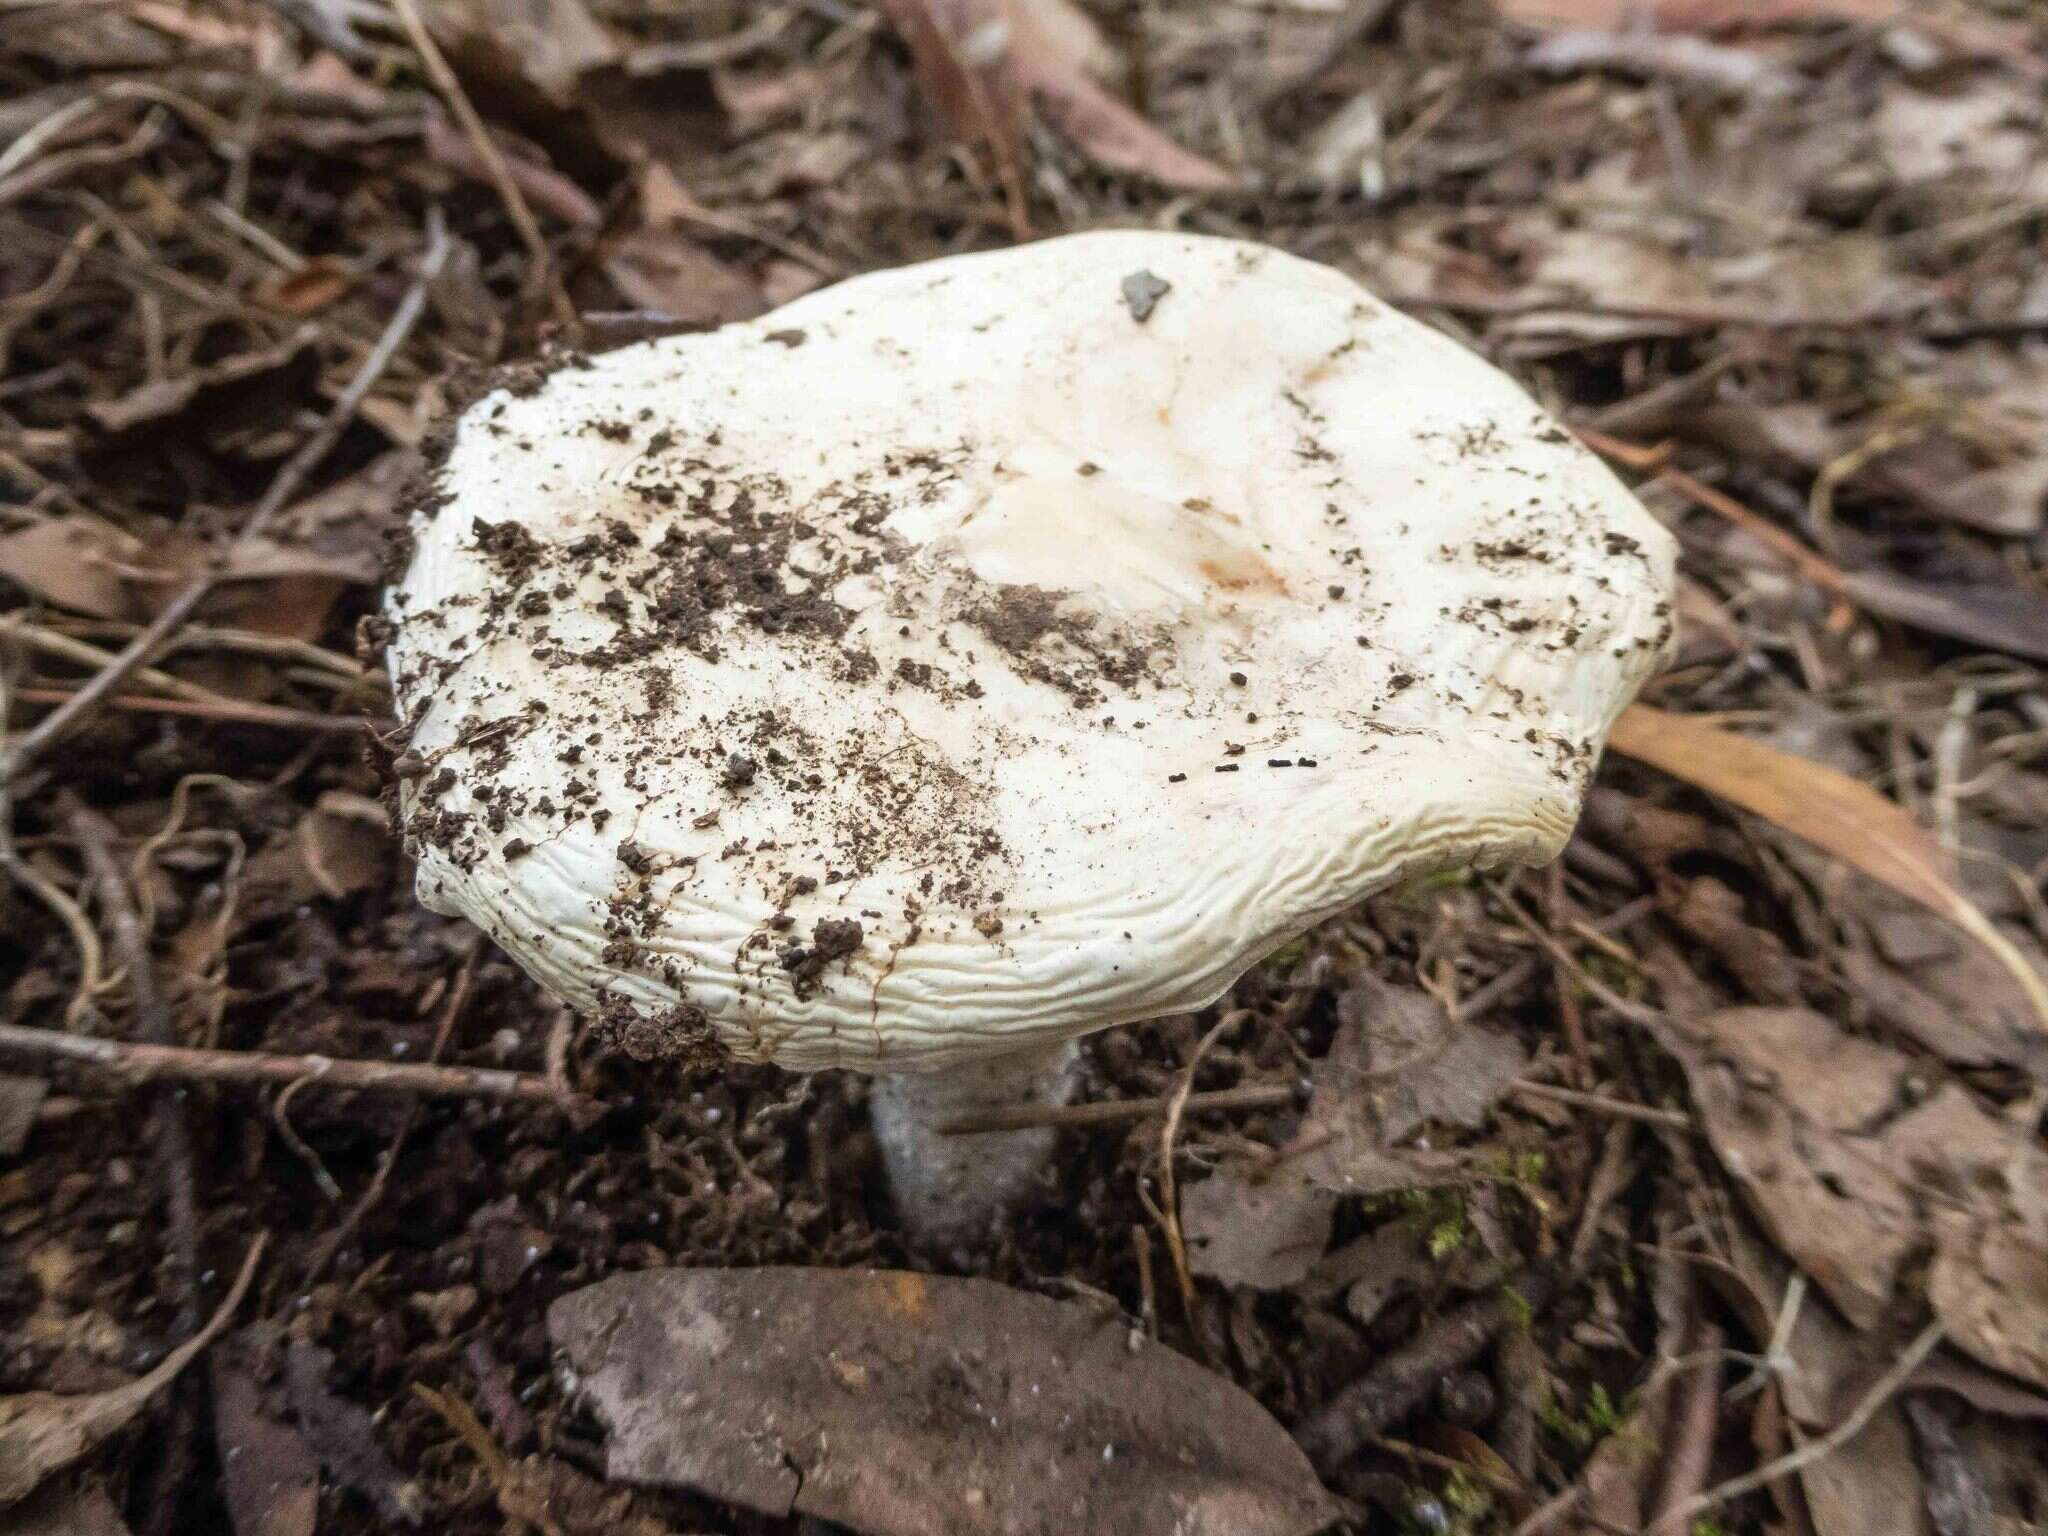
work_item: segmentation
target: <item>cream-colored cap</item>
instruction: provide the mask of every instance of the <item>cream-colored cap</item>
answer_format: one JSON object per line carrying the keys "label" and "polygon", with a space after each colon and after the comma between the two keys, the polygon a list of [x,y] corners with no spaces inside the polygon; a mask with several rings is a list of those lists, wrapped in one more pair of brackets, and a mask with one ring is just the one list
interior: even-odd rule
{"label": "cream-colored cap", "polygon": [[1548,861],[1566,841],[1609,722],[1660,663],[1670,632],[1673,543],[1618,482],[1502,373],[1328,269],[1255,245],[1174,233],[1085,234],[863,276],[744,324],[632,346],[483,397],[463,416],[390,612],[392,673],[416,765],[400,796],[425,903],[470,918],[563,998],[708,1028],[735,1055],[794,1067],[929,1068],[1205,1003],[1287,937],[1395,880],[1442,866]]}

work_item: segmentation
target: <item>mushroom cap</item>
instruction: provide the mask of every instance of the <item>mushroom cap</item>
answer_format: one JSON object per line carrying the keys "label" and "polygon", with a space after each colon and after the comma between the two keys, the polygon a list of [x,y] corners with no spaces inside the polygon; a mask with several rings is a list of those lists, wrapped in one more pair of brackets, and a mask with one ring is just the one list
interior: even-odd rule
{"label": "mushroom cap", "polygon": [[1204,1004],[1287,938],[1389,883],[1442,867],[1549,861],[1566,841],[1608,726],[1667,649],[1674,544],[1617,480],[1500,372],[1326,268],[1248,243],[1164,233],[1084,234],[861,276],[754,321],[635,345],[484,395],[462,416],[391,603],[393,687],[412,736],[400,803],[426,905],[471,919],[573,1006],[792,1068],[928,1069]]}

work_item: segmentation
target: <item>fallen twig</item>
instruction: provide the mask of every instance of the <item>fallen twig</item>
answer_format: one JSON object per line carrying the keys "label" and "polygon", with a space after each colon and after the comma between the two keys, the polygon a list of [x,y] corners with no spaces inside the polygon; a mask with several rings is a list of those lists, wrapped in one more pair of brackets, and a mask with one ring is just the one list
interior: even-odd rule
{"label": "fallen twig", "polygon": [[321,1086],[343,1089],[551,1104],[566,1102],[545,1076],[501,1069],[365,1061],[356,1059],[158,1046],[0,1024],[0,1052],[65,1061],[101,1070],[128,1087],[163,1081],[203,1081],[249,1084],[289,1083],[309,1078]]}
{"label": "fallen twig", "polygon": [[[98,894],[100,911],[111,933],[111,948],[124,970],[137,1030],[153,1045],[167,1046],[177,1037],[170,1006],[158,986],[150,939],[114,850],[115,828],[65,790],[59,802],[67,806],[67,820]],[[200,1268],[197,1174],[184,1085],[168,1082],[154,1093],[148,1126],[162,1184],[170,1288],[174,1301],[174,1338],[180,1342],[197,1336],[200,1323],[198,1279]],[[167,1486],[177,1486],[191,1473],[198,1425],[198,1408],[188,1385],[180,1382],[173,1390],[161,1473]],[[167,1531],[172,1507],[164,1502],[147,1529]]]}
{"label": "fallen twig", "polygon": [[12,826],[13,756],[7,747],[4,723],[13,694],[4,667],[0,667],[0,871],[30,892],[63,923],[79,954],[79,979],[63,1015],[67,1025],[75,1023],[102,984],[103,958],[99,935],[70,894],[21,856],[15,845]]}
{"label": "fallen twig", "polygon": [[1924,314],[1923,304],[1873,308],[1864,312],[1829,315],[1806,311],[1788,311],[1774,314],[1742,309],[1701,306],[1634,304],[1560,295],[1549,297],[1400,293],[1381,292],[1380,298],[1398,309],[1435,309],[1487,318],[1519,318],[1547,314],[1564,314],[1702,329],[1733,328],[1778,331],[1816,330],[1858,332],[1880,327],[1910,324]]}
{"label": "fallen twig", "polygon": [[482,162],[533,265],[530,281],[534,292],[546,288],[560,320],[574,322],[574,313],[565,295],[553,281],[553,256],[509,165],[424,22],[414,0],[392,0],[398,19],[434,86]]}
{"label": "fallen twig", "polygon": [[[941,1135],[979,1134],[1043,1127],[1076,1128],[1131,1124],[1166,1114],[1172,1103],[1170,1095],[1151,1098],[1097,1101],[1073,1105],[1023,1106],[965,1117],[938,1127]],[[1254,1085],[1188,1094],[1182,1104],[1182,1113],[1245,1111],[1280,1107],[1300,1101],[1296,1088],[1283,1085]]]}
{"label": "fallen twig", "polygon": [[[1192,1329],[1195,1316],[1193,1281],[1178,1210],[1174,1149],[1187,1101],[1191,1096],[1194,1077],[1209,1048],[1227,1031],[1251,1017],[1249,1010],[1234,1010],[1221,1017],[1197,1043],[1170,1098],[1161,1131],[1156,1165],[1160,1194],[1156,1204],[1147,1190],[1141,1173],[1137,1186],[1140,1200],[1160,1226],[1168,1248],[1182,1300],[1183,1314]],[[1199,1331],[1196,1340],[1207,1352]]]}
{"label": "fallen twig", "polygon": [[[327,715],[314,711],[220,698],[196,699],[126,694],[107,696],[100,701],[105,707],[119,711],[160,714],[308,731],[345,733],[389,728],[392,722],[365,715]],[[27,687],[15,690],[15,697],[27,703],[67,704],[79,698],[83,690]]]}
{"label": "fallen twig", "polygon": [[[137,1029],[149,1047],[171,1048],[176,1035],[169,1005],[159,990],[148,941],[131,892],[113,851],[114,829],[97,813],[74,801],[68,812],[68,822],[98,893],[100,910],[111,933],[111,947],[125,972]],[[182,1089],[173,1085],[156,1099],[151,1116],[151,1131],[163,1181],[173,1288],[176,1292],[178,1337],[187,1337],[197,1325],[198,1223],[194,1160]]]}
{"label": "fallen twig", "polygon": [[[1098,1101],[1064,1106],[1022,1106],[961,1118],[938,1127],[941,1135],[970,1135],[1035,1128],[1091,1128],[1140,1122],[1167,1114],[1174,1104],[1172,1095],[1148,1098]],[[1694,1122],[1687,1114],[1519,1078],[1507,1090],[1512,1094],[1558,1102],[1612,1116],[1680,1130],[1692,1130]],[[1188,1094],[1181,1113],[1251,1111],[1298,1104],[1302,1096],[1294,1086],[1256,1085]]]}
{"label": "fallen twig", "polygon": [[1440,1314],[1412,1342],[1381,1358],[1367,1374],[1346,1387],[1297,1427],[1294,1437],[1321,1471],[1331,1473],[1364,1445],[1421,1405],[1443,1375],[1464,1367],[1483,1353],[1504,1326],[1547,1305],[1557,1281],[1548,1269],[1532,1268],[1498,1292],[1471,1300]]}
{"label": "fallen twig", "polygon": [[1746,1474],[1728,1480],[1690,1498],[1664,1515],[1667,1528],[1685,1529],[1684,1523],[1730,1500],[1766,1486],[1829,1455],[1856,1437],[1891,1397],[1902,1388],[1945,1336],[1945,1324],[1938,1318],[1929,1322],[1841,1422],[1825,1435]]}
{"label": "fallen twig", "polygon": [[[1681,1512],[1683,1505],[1699,1491],[1709,1472],[1719,1422],[1720,1372],[1712,1368],[1695,1369],[1682,1388],[1677,1389],[1667,1422],[1671,1445],[1665,1459],[1657,1512],[1648,1527],[1649,1536],[1685,1536],[1690,1524]],[[1722,1331],[1710,1322],[1696,1321],[1689,1351],[1691,1355],[1718,1355],[1724,1342]]]}

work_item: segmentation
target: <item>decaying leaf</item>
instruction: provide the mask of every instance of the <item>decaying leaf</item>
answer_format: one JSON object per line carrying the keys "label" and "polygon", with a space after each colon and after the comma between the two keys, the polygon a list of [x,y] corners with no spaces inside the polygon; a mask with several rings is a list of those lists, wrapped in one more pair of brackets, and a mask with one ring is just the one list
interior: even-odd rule
{"label": "decaying leaf", "polygon": [[[1897,1402],[1882,1405],[1863,1432],[1829,1454],[1803,1465],[1798,1478],[1816,1536],[1867,1536],[1877,1531],[1923,1536],[1930,1528],[1924,1514],[1922,1485],[1904,1416]],[[1810,1300],[1799,1308],[1783,1348],[1791,1366],[1776,1377],[1794,1447],[1801,1447],[1832,1429],[1853,1406],[1857,1395],[1895,1356],[1898,1340],[1854,1332],[1823,1305]],[[1792,1272],[1785,1260],[1744,1221],[1732,1223],[1732,1270],[1710,1273],[1732,1297],[1755,1339],[1772,1339]]]}
{"label": "decaying leaf", "polygon": [[1889,1306],[1903,1265],[1922,1236],[1922,1215],[1906,1183],[1907,1175],[1861,1127],[1883,1120],[1901,1091],[1906,1059],[1875,1044],[1848,1037],[1823,1017],[1798,1009],[1747,1008],[1709,1015],[1695,1024],[1700,1046],[1679,1045],[1695,1102],[1722,1163],[1751,1197],[1767,1230],[1859,1328],[1876,1326]]}
{"label": "decaying leaf", "polygon": [[1016,1531],[1116,1531],[1122,1536],[1253,1536],[1316,1532],[1340,1513],[1289,1436],[1242,1390],[1098,1310],[1026,1294],[986,1281],[895,1272],[768,1268],[646,1271],[616,1276],[562,1298],[549,1309],[549,1331],[578,1388],[610,1428],[606,1462],[612,1478],[691,1489],[781,1518],[797,1512],[878,1536],[957,1536]]}
{"label": "decaying leaf", "polygon": [[1231,1163],[1183,1191],[1179,1208],[1192,1272],[1228,1284],[1271,1290],[1288,1288],[1306,1277],[1328,1246],[1337,1196],[1283,1165],[1264,1177],[1258,1168]]}
{"label": "decaying leaf", "polygon": [[0,1536],[130,1536],[130,1530],[111,1498],[95,1484],[80,1481],[68,1487],[59,1481],[48,1484],[26,1500],[0,1511]]}
{"label": "decaying leaf", "polygon": [[1793,833],[1955,924],[1996,958],[2027,996],[2042,1029],[2048,1032],[2048,985],[2015,947],[1952,882],[1942,847],[1903,809],[1868,786],[1836,770],[1686,716],[1676,715],[1638,704],[1624,712],[1609,734],[1610,747],[1696,786]]}
{"label": "decaying leaf", "polygon": [[153,1370],[132,1382],[104,1392],[71,1396],[36,1391],[0,1399],[0,1507],[24,1498],[47,1477],[78,1460],[131,1421],[157,1392],[175,1378],[224,1328],[245,1295],[265,1245],[261,1237],[253,1243],[235,1281],[215,1314],[196,1334],[168,1354]]}
{"label": "decaying leaf", "polygon": [[1740,1008],[1718,1011],[1670,1027],[1665,1042],[1685,1067],[1696,1105],[1721,1163],[1733,1176],[1772,1237],[1858,1328],[1873,1329],[1886,1319],[1910,1257],[1932,1250],[1928,1300],[1958,1347],[1987,1364],[2040,1385],[2048,1385],[2048,1155],[1953,1084],[1933,1085],[1910,1056],[1850,1036],[1828,1018],[1803,1009]]}
{"label": "decaying leaf", "polygon": [[20,1154],[35,1123],[37,1111],[48,1091],[48,1083],[38,1078],[0,1073],[0,1158],[10,1158]]}
{"label": "decaying leaf", "polygon": [[1428,994],[1389,985],[1366,973],[1338,998],[1339,1027],[1328,1054],[1316,1065],[1313,1099],[1300,1127],[1268,1167],[1232,1161],[1183,1195],[1181,1215],[1193,1271],[1229,1284],[1279,1290],[1307,1278],[1327,1247],[1337,1198],[1456,1183],[1469,1174],[1469,1160],[1459,1152],[1403,1144],[1426,1124],[1477,1130],[1526,1062],[1521,1047],[1511,1039],[1454,1022]]}
{"label": "decaying leaf", "polygon": [[1084,16],[1061,0],[883,0],[883,6],[911,48],[924,90],[958,135],[990,140],[997,154],[1015,167],[1023,162],[1022,111],[1035,102],[1054,125],[1100,165],[1188,191],[1216,190],[1233,185],[1238,178],[1221,166],[1174,143],[1088,76],[1088,62],[1103,47]]}
{"label": "decaying leaf", "polygon": [[374,1420],[366,1410],[334,1394],[326,1381],[334,1359],[327,1351],[307,1342],[294,1342],[287,1351],[285,1365],[287,1395],[300,1433],[331,1477],[362,1494],[388,1524],[418,1526],[426,1508],[426,1496],[419,1484],[400,1473],[377,1441]]}
{"label": "decaying leaf", "polygon": [[256,1379],[240,1361],[216,1356],[211,1371],[214,1434],[221,1467],[221,1489],[237,1536],[312,1536],[318,1518],[319,1466],[298,1430],[266,1411]]}
{"label": "decaying leaf", "polygon": [[451,62],[471,83],[471,89],[504,96],[531,107],[531,96],[558,110],[576,104],[580,82],[592,71],[616,62],[621,53],[617,40],[581,0],[440,0],[419,9]]}
{"label": "decaying leaf", "polygon": [[0,538],[0,575],[46,603],[101,619],[126,619],[135,615],[137,605],[116,566],[125,558],[139,558],[139,544],[110,525],[82,515],[33,523]]}
{"label": "decaying leaf", "polygon": [[1316,1066],[1314,1095],[1294,1143],[1299,1155],[1289,1160],[1307,1180],[1341,1194],[1367,1194],[1456,1182],[1468,1172],[1469,1160],[1459,1153],[1402,1144],[1430,1122],[1476,1130],[1525,1065],[1525,1053],[1513,1039],[1452,1021],[1434,999],[1419,991],[1391,986],[1368,975],[1360,976],[1338,1001],[1339,1027],[1327,1056]]}

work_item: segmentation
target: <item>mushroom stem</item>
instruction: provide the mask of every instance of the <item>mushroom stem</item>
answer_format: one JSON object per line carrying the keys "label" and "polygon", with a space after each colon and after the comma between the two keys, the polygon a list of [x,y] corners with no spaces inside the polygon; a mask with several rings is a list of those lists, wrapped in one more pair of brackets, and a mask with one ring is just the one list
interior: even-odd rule
{"label": "mushroom stem", "polygon": [[930,1072],[877,1075],[870,1096],[870,1115],[899,1215],[914,1238],[933,1244],[973,1243],[1030,1195],[1050,1157],[1058,1131],[1049,1127],[950,1136],[942,1129],[954,1122],[1026,1105],[1053,1106],[1067,1103],[1079,1082],[1079,1052],[1074,1040],[1065,1040]]}

